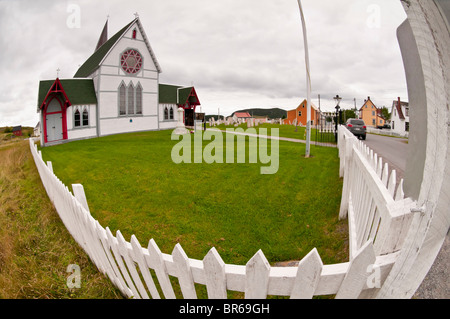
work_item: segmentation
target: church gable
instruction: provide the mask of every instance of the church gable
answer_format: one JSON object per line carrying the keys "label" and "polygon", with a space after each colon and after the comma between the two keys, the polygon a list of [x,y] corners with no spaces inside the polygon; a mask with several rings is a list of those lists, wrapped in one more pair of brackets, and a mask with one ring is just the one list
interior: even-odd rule
{"label": "church gable", "polygon": [[[142,65],[143,69],[154,71],[160,73],[161,69],[140,22],[138,17],[123,28],[96,50],[82,66],[78,70],[74,77],[77,78],[83,78],[90,77],[100,66],[104,65],[108,67],[119,67],[118,75],[123,75],[136,74],[135,69],[123,68],[124,64],[122,59],[126,59],[130,58],[128,65],[135,67],[134,63],[139,63],[132,60],[136,56],[142,57]],[[133,56],[127,55],[127,51],[134,48]]]}

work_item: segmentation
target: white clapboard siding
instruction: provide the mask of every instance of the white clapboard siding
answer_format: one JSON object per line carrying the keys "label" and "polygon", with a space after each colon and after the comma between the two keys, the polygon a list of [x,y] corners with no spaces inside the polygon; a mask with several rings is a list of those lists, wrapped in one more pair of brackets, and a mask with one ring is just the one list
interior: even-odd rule
{"label": "white clapboard siding", "polygon": [[78,244],[82,247],[100,271],[128,298],[160,298],[173,299],[177,298],[170,276],[177,278],[183,298],[197,298],[196,284],[205,285],[208,297],[212,299],[226,299],[229,291],[244,292],[245,298],[262,299],[269,295],[286,296],[295,299],[336,294],[338,298],[354,298],[373,295],[373,287],[369,286],[366,280],[371,274],[369,269],[380,269],[380,283],[384,282],[395,263],[411,222],[411,216],[406,213],[414,203],[409,199],[404,199],[402,181],[396,190],[393,184],[396,176],[390,175],[381,158],[340,128],[339,143],[345,197],[341,206],[340,218],[349,218],[350,262],[328,265],[323,264],[318,251],[314,249],[301,260],[297,267],[272,267],[260,249],[245,265],[226,264],[214,247],[202,260],[190,259],[178,243],[170,255],[162,252],[152,238],[146,247],[142,247],[134,234],[128,242],[118,230],[114,236],[108,227],[104,228],[90,213],[87,199],[82,185],[72,185],[73,194],[54,174],[51,162],[43,163],[42,154],[31,140],[30,149],[45,189],[65,226]]}

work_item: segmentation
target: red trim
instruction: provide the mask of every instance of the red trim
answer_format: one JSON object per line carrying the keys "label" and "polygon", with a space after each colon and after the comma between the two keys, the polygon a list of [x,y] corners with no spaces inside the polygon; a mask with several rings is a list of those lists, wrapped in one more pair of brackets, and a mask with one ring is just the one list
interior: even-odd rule
{"label": "red trim", "polygon": [[[185,100],[185,104],[178,104],[178,107],[180,107],[184,109],[191,109],[193,108],[195,113],[196,106],[201,105],[201,104],[198,98],[198,96],[195,90],[195,88],[192,88],[187,100],[186,102]],[[195,97],[197,102],[191,104],[189,101],[190,96],[191,97]]]}
{"label": "red trim", "polygon": [[67,102],[69,107],[70,106],[72,105],[65,91],[62,86],[61,82],[60,82],[59,78],[57,78],[49,90],[40,107],[41,110],[47,103],[46,102],[50,95],[56,93],[61,93],[64,97],[66,104]]}
{"label": "red trim", "polygon": [[[58,77],[51,87],[41,105],[40,108],[42,110],[43,118],[44,140],[45,143],[48,143],[47,132],[47,125],[46,116],[53,114],[62,114],[62,126],[63,140],[68,139],[67,126],[67,108],[72,105]],[[56,98],[60,105],[61,111],[57,112],[53,112],[47,113],[47,108],[51,101]],[[59,97],[63,97],[64,102],[61,101]]]}

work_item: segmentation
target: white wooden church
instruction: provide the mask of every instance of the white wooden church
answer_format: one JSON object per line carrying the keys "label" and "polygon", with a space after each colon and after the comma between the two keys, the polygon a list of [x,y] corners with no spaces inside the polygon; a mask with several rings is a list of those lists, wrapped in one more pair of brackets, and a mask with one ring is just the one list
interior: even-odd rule
{"label": "white wooden church", "polygon": [[172,129],[176,127],[179,106],[184,109],[184,122],[188,127],[193,121],[196,108],[200,103],[194,87],[185,87],[158,83],[161,69],[138,16],[109,39],[107,35],[108,21],[106,22],[95,51],[78,70],[72,79],[59,79],[40,81],[37,111],[40,115],[41,145],[46,146],[76,140],[123,133],[155,130]]}

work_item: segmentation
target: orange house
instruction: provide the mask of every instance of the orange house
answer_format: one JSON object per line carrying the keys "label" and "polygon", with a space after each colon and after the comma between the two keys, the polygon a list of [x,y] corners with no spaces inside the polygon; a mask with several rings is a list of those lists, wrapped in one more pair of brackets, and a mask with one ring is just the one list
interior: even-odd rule
{"label": "orange house", "polygon": [[382,117],[380,108],[379,110],[371,100],[369,96],[368,98],[360,109],[359,112],[359,116],[364,122],[366,126],[374,127],[381,126],[385,125],[385,119]]}
{"label": "orange house", "polygon": [[[287,118],[285,121],[285,123],[293,125],[294,123],[295,125],[294,120],[297,119],[297,124],[302,126],[306,126],[307,122],[307,103],[306,98],[297,108],[293,110],[287,111]],[[317,119],[320,118],[320,113],[318,109],[315,105],[311,103],[311,122],[312,126],[317,124]]]}

